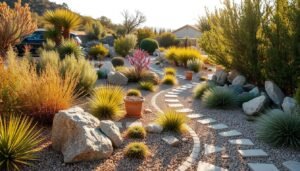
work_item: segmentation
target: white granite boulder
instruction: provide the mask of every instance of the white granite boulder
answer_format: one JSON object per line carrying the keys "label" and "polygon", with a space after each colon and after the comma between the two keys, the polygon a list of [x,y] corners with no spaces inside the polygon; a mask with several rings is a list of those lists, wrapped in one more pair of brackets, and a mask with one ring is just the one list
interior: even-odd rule
{"label": "white granite boulder", "polygon": [[107,75],[107,79],[110,84],[119,85],[127,85],[128,81],[128,78],[123,74],[119,72],[111,72]]}
{"label": "white granite boulder", "polygon": [[259,87],[256,87],[254,88],[248,92],[252,94],[255,96],[259,96],[260,92],[258,88]]}
{"label": "white granite boulder", "polygon": [[163,127],[158,124],[154,123],[150,123],[145,127],[147,131],[147,132],[152,133],[161,133],[163,131]]}
{"label": "white granite boulder", "polygon": [[115,72],[115,68],[114,67],[110,61],[106,61],[106,63],[105,61],[99,69],[99,72],[109,74],[107,73],[114,72]]}
{"label": "white granite boulder", "polygon": [[64,157],[64,162],[67,163],[86,161],[97,160],[109,157],[113,153],[113,149],[112,144],[109,138],[104,135],[98,128],[100,121],[92,115],[84,111],[80,108],[76,107],[68,110],[63,110],[56,114],[53,121],[52,132],[52,137],[51,137],[53,149],[62,153]]}
{"label": "white granite boulder", "polygon": [[110,139],[115,147],[117,147],[121,146],[123,142],[123,138],[122,137],[119,129],[113,121],[108,120],[104,120],[100,122],[100,126],[99,127],[102,132]]}
{"label": "white granite boulder", "polygon": [[232,82],[232,85],[239,85],[243,86],[246,82],[246,78],[242,75],[239,75],[235,77]]}
{"label": "white granite boulder", "polygon": [[270,81],[265,81],[265,89],[267,93],[270,98],[276,105],[280,106],[282,104],[284,97],[285,97],[283,92],[281,90],[274,82]]}
{"label": "white granite boulder", "polygon": [[224,85],[227,79],[227,77],[228,73],[223,70],[218,70],[220,71],[217,71],[213,77],[213,81],[214,81],[218,84],[220,85]]}
{"label": "white granite boulder", "polygon": [[290,97],[285,97],[282,104],[282,108],[285,113],[289,113],[289,114],[294,112],[296,109],[297,108],[297,104],[296,100]]}
{"label": "white granite boulder", "polygon": [[262,110],[265,104],[267,99],[266,96],[262,95],[262,96],[257,97],[247,102],[243,103],[242,107],[245,114],[246,113],[248,115],[252,115],[256,114]]}

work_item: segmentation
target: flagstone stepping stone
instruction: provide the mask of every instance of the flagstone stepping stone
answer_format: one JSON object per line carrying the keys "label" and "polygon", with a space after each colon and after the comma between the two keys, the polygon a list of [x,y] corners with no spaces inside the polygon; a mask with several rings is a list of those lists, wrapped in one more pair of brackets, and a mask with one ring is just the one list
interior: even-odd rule
{"label": "flagstone stepping stone", "polygon": [[282,164],[287,168],[288,168],[289,171],[299,171],[300,169],[300,162],[296,161],[287,161]]}
{"label": "flagstone stepping stone", "polygon": [[179,95],[174,95],[166,94],[165,97],[173,98],[177,98],[178,96]]}
{"label": "flagstone stepping stone", "polygon": [[193,110],[188,108],[185,108],[181,109],[175,111],[181,113],[186,113],[193,112]]}
{"label": "flagstone stepping stone", "polygon": [[166,94],[177,95],[180,93],[176,92],[169,92]]}
{"label": "flagstone stepping stone", "polygon": [[194,85],[198,84],[200,83],[195,82],[190,83]]}
{"label": "flagstone stepping stone", "polygon": [[190,114],[186,116],[189,118],[194,119],[203,117],[205,115],[199,114]]}
{"label": "flagstone stepping stone", "polygon": [[179,103],[174,103],[176,104],[168,104],[169,107],[175,107],[173,108],[179,107],[183,107],[183,105]]}
{"label": "flagstone stepping stone", "polygon": [[224,150],[224,148],[212,145],[205,144],[204,147],[204,154],[207,155],[212,153],[216,153]]}
{"label": "flagstone stepping stone", "polygon": [[165,99],[165,102],[174,103],[181,102],[177,99]]}
{"label": "flagstone stepping stone", "polygon": [[181,87],[176,89],[180,90],[187,90],[187,88],[183,88],[182,89]]}
{"label": "flagstone stepping stone", "polygon": [[279,171],[276,167],[276,166],[272,164],[258,163],[248,163],[248,165],[252,171]]}
{"label": "flagstone stepping stone", "polygon": [[207,119],[198,120],[196,121],[202,124],[208,124],[216,122],[217,121],[211,118],[207,118]]}
{"label": "flagstone stepping stone", "polygon": [[136,122],[126,122],[126,127],[129,128],[127,127],[138,126],[142,126],[142,123],[138,121],[134,121]]}
{"label": "flagstone stepping stone", "polygon": [[254,145],[254,143],[249,139],[237,139],[233,140],[229,140],[230,145],[231,144],[240,145]]}
{"label": "flagstone stepping stone", "polygon": [[197,171],[228,171],[228,170],[217,166],[213,165],[212,164],[200,161],[198,164]]}
{"label": "flagstone stepping stone", "polygon": [[242,156],[243,157],[267,157],[268,155],[266,152],[260,149],[251,149],[249,150],[238,150],[238,151]]}
{"label": "flagstone stepping stone", "polygon": [[183,90],[173,89],[171,90],[174,92],[183,92]]}
{"label": "flagstone stepping stone", "polygon": [[215,125],[211,125],[207,127],[217,130],[225,129],[229,127],[228,126],[224,124],[213,124]]}
{"label": "flagstone stepping stone", "polygon": [[235,130],[229,130],[231,131],[227,131],[219,133],[219,135],[226,137],[229,137],[242,135],[239,131]]}
{"label": "flagstone stepping stone", "polygon": [[180,142],[176,137],[172,136],[166,136],[161,139],[169,145],[173,146],[177,146]]}

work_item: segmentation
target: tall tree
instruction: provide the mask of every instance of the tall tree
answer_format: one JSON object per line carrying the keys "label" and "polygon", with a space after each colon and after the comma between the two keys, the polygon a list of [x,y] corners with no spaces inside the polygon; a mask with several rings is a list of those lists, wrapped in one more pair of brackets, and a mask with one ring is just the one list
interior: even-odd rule
{"label": "tall tree", "polygon": [[146,22],[146,18],[143,13],[139,11],[135,11],[135,14],[131,14],[126,10],[122,12],[122,16],[124,17],[123,26],[125,30],[125,33],[128,34],[132,33],[136,28],[145,22]]}

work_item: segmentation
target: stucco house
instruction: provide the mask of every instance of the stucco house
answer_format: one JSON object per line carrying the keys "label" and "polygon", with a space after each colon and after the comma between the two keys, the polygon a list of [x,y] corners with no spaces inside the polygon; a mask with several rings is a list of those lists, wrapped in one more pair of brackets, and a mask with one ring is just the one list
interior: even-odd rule
{"label": "stucco house", "polygon": [[180,39],[187,38],[187,37],[191,39],[196,39],[200,37],[201,36],[201,32],[194,26],[190,25],[186,25],[174,31],[173,32],[179,40]]}

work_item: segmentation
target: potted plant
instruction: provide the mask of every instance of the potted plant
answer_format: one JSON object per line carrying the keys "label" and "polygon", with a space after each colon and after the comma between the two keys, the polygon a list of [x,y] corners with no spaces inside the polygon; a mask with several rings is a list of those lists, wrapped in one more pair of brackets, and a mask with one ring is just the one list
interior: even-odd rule
{"label": "potted plant", "polygon": [[186,80],[192,80],[193,76],[193,71],[189,70],[185,72],[185,74]]}
{"label": "potted plant", "polygon": [[140,91],[136,89],[129,89],[126,96],[124,99],[126,112],[128,114],[125,116],[130,117],[135,117],[140,118],[142,115],[143,107],[143,103],[145,99],[142,96]]}

